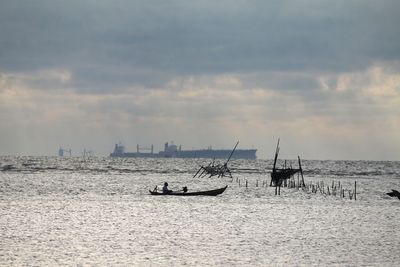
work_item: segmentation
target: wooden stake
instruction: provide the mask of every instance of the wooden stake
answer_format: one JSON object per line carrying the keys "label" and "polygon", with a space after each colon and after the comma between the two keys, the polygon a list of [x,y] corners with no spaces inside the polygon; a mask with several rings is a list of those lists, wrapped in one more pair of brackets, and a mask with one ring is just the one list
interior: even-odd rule
{"label": "wooden stake", "polygon": [[300,157],[298,155],[298,160],[300,172],[302,177],[302,186],[306,186],[305,185],[303,174],[303,170],[302,170]]}
{"label": "wooden stake", "polygon": [[354,191],[354,199],[356,202],[356,191],[357,183],[355,180]]}

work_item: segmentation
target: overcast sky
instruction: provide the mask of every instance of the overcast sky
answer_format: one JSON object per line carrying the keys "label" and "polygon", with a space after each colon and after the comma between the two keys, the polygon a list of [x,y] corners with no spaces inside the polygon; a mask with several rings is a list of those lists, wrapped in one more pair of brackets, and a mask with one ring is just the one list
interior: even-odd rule
{"label": "overcast sky", "polygon": [[0,0],[0,155],[56,155],[59,147],[72,148],[73,154],[81,154],[84,148],[93,150],[96,155],[108,155],[116,142],[122,142],[128,151],[134,151],[137,143],[146,146],[154,145],[156,150],[162,149],[165,141],[173,141],[186,149],[212,147],[232,148],[239,139],[239,148],[258,148],[258,158],[273,158],[277,138],[281,138],[281,157],[293,158],[298,155],[310,159],[353,159],[400,160],[400,1],[375,0],[255,1],[146,1],[116,0],[110,1]]}

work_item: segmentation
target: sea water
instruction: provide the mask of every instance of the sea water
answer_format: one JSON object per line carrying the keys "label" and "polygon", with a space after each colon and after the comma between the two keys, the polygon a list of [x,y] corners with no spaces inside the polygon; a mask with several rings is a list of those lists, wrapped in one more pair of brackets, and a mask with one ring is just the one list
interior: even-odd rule
{"label": "sea water", "polygon": [[[400,162],[338,161],[302,161],[305,184],[318,184],[325,189],[315,192],[295,188],[281,188],[281,195],[275,195],[275,189],[269,186],[272,160],[232,160],[229,164],[234,177],[193,177],[200,165],[209,164],[208,159],[126,159],[65,157],[0,157],[0,266],[7,266],[324,266],[328,265],[351,266],[396,266],[400,260],[400,200],[385,194],[393,189],[400,190]],[[202,196],[183,197],[175,196],[151,196],[148,190],[161,185],[167,180],[171,190],[179,190],[186,185],[190,191],[215,189],[228,185],[227,191],[216,197]],[[339,186],[339,181],[341,187],[345,189],[345,198],[328,194],[326,187]],[[354,191],[354,182],[357,182],[357,200],[349,199],[349,193]]]}

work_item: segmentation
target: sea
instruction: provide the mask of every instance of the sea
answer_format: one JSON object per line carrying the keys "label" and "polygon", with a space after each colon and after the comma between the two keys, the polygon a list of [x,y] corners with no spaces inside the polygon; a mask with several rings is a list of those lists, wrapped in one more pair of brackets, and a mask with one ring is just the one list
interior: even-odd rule
{"label": "sea", "polygon": [[[396,266],[400,261],[400,199],[386,195],[393,189],[400,191],[400,161],[338,161],[302,160],[305,187],[281,187],[279,196],[275,194],[275,188],[269,186],[272,160],[231,160],[228,165],[233,177],[193,177],[199,168],[210,163],[210,159],[171,159],[88,157],[35,157],[1,156],[0,161],[0,266]],[[223,194],[216,196],[153,196],[148,193],[157,186],[161,188],[166,180],[169,184],[169,188],[176,191],[185,186],[191,191],[203,191],[228,186]],[[297,167],[297,161],[286,161],[287,166]],[[301,181],[301,176],[295,176],[293,182]],[[286,163],[278,162],[279,166]]]}

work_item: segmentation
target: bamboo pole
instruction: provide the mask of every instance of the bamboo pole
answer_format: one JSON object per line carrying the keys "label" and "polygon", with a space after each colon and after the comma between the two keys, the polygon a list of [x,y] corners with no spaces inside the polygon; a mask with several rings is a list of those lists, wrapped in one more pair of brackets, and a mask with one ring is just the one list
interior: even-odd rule
{"label": "bamboo pole", "polygon": [[299,188],[300,181],[299,180],[300,175],[301,174],[297,173],[297,188]]}
{"label": "bamboo pole", "polygon": [[357,183],[355,180],[354,189],[354,199],[356,202],[356,194],[357,196],[356,191]]}
{"label": "bamboo pole", "polygon": [[298,155],[298,160],[300,172],[302,177],[302,186],[305,186],[304,178],[303,174],[303,170],[302,170],[300,157]]}

